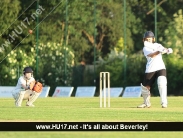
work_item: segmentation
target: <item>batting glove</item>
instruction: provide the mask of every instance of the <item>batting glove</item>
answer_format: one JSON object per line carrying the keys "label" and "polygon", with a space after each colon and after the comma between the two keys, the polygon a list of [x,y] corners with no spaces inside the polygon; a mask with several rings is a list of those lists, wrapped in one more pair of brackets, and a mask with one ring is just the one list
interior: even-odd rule
{"label": "batting glove", "polygon": [[173,52],[172,48],[168,48],[167,54],[169,54],[173,53]]}

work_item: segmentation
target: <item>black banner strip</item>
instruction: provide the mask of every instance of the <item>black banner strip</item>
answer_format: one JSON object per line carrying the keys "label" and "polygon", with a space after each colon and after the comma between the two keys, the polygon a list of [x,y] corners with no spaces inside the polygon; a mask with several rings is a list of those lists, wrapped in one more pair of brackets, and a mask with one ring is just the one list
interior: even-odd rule
{"label": "black banner strip", "polygon": [[0,131],[183,131],[183,122],[0,122]]}

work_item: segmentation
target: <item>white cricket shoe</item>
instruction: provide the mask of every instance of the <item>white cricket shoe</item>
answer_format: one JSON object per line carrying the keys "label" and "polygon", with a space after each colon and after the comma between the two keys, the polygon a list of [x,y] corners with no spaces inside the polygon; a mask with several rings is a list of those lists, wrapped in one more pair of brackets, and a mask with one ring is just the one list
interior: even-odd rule
{"label": "white cricket shoe", "polygon": [[21,107],[22,106],[15,103],[16,108],[17,107]]}
{"label": "white cricket shoe", "polygon": [[21,105],[18,105],[17,101],[15,99],[15,106],[17,107],[21,107]]}
{"label": "white cricket shoe", "polygon": [[151,106],[152,105],[147,105],[143,103],[144,104],[142,104],[136,107],[139,108],[150,108]]}
{"label": "white cricket shoe", "polygon": [[34,107],[36,106],[32,104],[30,105],[26,104],[26,106],[33,107]]}
{"label": "white cricket shoe", "polygon": [[167,108],[167,105],[166,104],[162,104],[162,108]]}

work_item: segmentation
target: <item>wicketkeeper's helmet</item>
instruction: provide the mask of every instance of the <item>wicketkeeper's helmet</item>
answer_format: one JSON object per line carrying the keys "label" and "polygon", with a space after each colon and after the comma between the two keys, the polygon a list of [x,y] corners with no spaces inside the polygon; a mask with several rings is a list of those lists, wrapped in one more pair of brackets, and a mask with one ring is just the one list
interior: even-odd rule
{"label": "wicketkeeper's helmet", "polygon": [[33,73],[33,70],[29,67],[25,67],[23,71],[23,74],[28,73]]}

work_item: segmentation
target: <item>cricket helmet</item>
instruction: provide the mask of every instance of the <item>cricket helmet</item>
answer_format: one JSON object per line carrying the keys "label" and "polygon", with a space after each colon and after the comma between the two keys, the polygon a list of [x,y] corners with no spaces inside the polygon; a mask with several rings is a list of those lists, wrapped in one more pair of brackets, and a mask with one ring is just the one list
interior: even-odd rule
{"label": "cricket helmet", "polygon": [[145,39],[150,37],[153,38],[153,42],[155,42],[155,37],[153,32],[152,31],[148,31],[144,33],[143,40],[143,41],[147,40]]}
{"label": "cricket helmet", "polygon": [[153,32],[150,31],[146,31],[148,32],[145,32],[143,38],[152,37],[154,38],[155,37]]}
{"label": "cricket helmet", "polygon": [[33,70],[29,67],[25,67],[23,70],[24,75],[26,73],[33,73]]}

